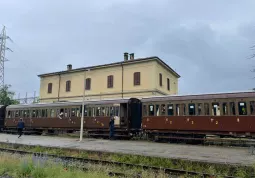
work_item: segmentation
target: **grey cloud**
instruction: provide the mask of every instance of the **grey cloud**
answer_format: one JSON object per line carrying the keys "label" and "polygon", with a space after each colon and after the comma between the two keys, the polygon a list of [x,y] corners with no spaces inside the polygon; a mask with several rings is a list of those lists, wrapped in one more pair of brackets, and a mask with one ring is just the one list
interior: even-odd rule
{"label": "grey cloud", "polygon": [[176,0],[163,0],[158,2],[150,0],[100,1],[87,1],[77,0],[72,2],[56,0],[35,1],[29,0],[23,1],[11,0],[7,2],[0,2],[0,21],[7,26],[7,32],[13,38],[14,43],[7,43],[15,52],[6,54],[11,61],[6,64],[6,82],[13,85],[13,90],[24,95],[26,91],[32,94],[34,90],[39,91],[39,79],[36,74],[56,71],[65,69],[65,64],[72,63],[76,67],[94,65],[122,60],[122,52],[135,52],[136,57],[152,56],[156,55],[164,60],[182,76],[180,80],[180,93],[189,93],[212,92],[239,90],[246,90],[254,87],[253,74],[249,72],[254,61],[245,59],[251,52],[248,48],[255,42],[254,35],[254,17],[255,13],[253,9],[255,2],[251,0],[244,1],[230,0],[222,1],[218,0],[208,1],[196,0],[192,1]]}

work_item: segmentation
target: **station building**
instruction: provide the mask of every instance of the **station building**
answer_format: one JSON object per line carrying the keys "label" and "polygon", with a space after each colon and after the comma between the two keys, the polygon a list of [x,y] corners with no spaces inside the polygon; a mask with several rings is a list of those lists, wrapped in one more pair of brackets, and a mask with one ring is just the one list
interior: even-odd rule
{"label": "station building", "polygon": [[133,54],[124,53],[124,59],[120,62],[94,66],[73,69],[71,64],[67,65],[67,70],[62,71],[38,75],[40,78],[40,102],[72,101],[77,100],[82,100],[84,95],[86,100],[113,98],[126,98],[135,97],[140,98],[146,96],[165,95],[178,94],[178,79],[181,76],[176,72],[162,60],[157,56],[135,59]]}

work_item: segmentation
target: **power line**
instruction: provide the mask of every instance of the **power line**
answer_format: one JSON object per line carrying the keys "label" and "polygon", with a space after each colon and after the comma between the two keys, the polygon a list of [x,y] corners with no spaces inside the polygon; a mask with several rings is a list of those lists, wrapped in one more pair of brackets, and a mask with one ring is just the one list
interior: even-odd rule
{"label": "power line", "polygon": [[3,88],[4,86],[4,65],[6,61],[8,61],[5,57],[5,51],[7,50],[13,52],[10,48],[6,47],[6,41],[7,39],[11,41],[12,42],[11,38],[10,37],[6,35],[6,30],[4,25],[0,35],[0,88]]}

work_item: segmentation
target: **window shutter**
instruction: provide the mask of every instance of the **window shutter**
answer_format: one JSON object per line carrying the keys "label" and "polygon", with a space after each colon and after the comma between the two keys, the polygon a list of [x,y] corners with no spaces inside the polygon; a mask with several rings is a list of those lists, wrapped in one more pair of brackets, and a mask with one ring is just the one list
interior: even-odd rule
{"label": "window shutter", "polygon": [[167,78],[167,89],[170,90],[170,80],[171,79]]}
{"label": "window shutter", "polygon": [[107,88],[110,88],[110,76],[108,76],[107,79]]}
{"label": "window shutter", "polygon": [[109,88],[113,88],[113,75],[111,75],[107,77],[107,87]]}
{"label": "window shutter", "polygon": [[137,85],[140,85],[140,72],[138,72],[137,75]]}
{"label": "window shutter", "polygon": [[162,74],[160,72],[159,77],[159,85],[162,86]]}
{"label": "window shutter", "polygon": [[48,93],[52,93],[52,83],[49,83],[48,86]]}
{"label": "window shutter", "polygon": [[66,92],[69,92],[71,87],[71,81],[66,81]]}
{"label": "window shutter", "polygon": [[134,85],[140,85],[140,72],[135,72],[134,75]]}
{"label": "window shutter", "polygon": [[91,88],[91,78],[87,78],[85,83],[86,83],[85,89],[88,90],[92,89]]}

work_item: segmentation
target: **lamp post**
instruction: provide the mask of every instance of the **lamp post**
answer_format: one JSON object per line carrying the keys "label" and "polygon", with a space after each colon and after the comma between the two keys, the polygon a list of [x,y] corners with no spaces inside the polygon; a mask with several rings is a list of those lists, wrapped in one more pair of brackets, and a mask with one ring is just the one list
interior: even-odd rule
{"label": "lamp post", "polygon": [[86,69],[88,70],[85,70],[84,75],[84,79],[83,92],[83,96],[82,111],[81,123],[80,130],[80,141],[82,141],[83,136],[83,132],[84,118],[84,112],[85,98],[86,83],[86,71],[90,71],[90,69]]}

